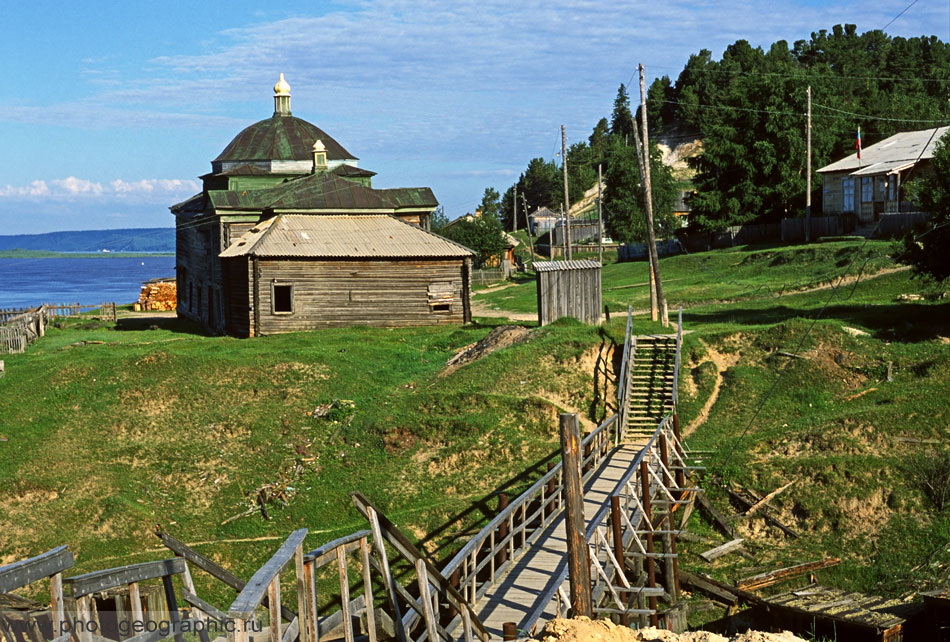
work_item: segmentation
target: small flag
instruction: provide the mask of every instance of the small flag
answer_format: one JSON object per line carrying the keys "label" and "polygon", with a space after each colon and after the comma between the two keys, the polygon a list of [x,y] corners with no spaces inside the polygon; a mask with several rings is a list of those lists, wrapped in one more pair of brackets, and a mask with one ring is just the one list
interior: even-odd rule
{"label": "small flag", "polygon": [[857,140],[856,144],[857,154],[857,159],[860,160],[861,158],[861,138],[860,127],[858,127],[857,134]]}

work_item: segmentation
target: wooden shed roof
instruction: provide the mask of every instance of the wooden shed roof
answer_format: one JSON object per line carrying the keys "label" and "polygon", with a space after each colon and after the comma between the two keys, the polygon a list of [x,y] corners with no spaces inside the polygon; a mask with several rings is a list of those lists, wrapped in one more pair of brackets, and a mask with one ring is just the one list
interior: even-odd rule
{"label": "wooden shed roof", "polygon": [[281,214],[259,223],[220,254],[221,258],[245,256],[267,257],[336,258],[465,258],[474,255],[472,251],[460,245],[389,215],[333,215]]}

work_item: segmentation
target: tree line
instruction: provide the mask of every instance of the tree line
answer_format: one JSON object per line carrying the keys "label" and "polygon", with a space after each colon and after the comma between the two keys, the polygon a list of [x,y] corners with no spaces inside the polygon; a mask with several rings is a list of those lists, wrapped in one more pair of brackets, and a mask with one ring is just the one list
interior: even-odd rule
{"label": "tree line", "polygon": [[[656,224],[661,233],[676,228],[671,211],[682,188],[688,188],[692,227],[708,232],[750,222],[768,222],[804,215],[806,180],[806,87],[813,88],[812,171],[853,152],[859,126],[865,147],[898,132],[950,124],[950,46],[934,36],[892,37],[878,29],[859,34],[855,25],[847,24],[816,32],[790,46],[784,39],[763,50],[742,39],[728,46],[718,61],[706,48],[690,56],[674,83],[668,76],[659,77],[649,86],[647,116],[651,134],[650,156]],[[632,111],[627,87],[621,84],[610,117],[601,118],[586,141],[574,142],[567,151],[569,191],[574,201],[595,184],[599,164],[605,175],[604,212],[607,233],[620,243],[644,240],[640,173],[634,128],[639,126],[640,108]],[[527,225],[525,214],[543,206],[558,212],[563,198],[563,170],[558,161],[532,158],[516,183],[502,193],[487,187],[478,208],[510,230],[514,222],[520,230]],[[661,162],[656,140],[661,136],[671,143],[701,138],[703,151],[688,161],[695,174],[690,185],[681,185]],[[812,176],[814,210],[820,211],[821,180],[817,173]],[[516,191],[519,199],[516,221],[511,220]]]}

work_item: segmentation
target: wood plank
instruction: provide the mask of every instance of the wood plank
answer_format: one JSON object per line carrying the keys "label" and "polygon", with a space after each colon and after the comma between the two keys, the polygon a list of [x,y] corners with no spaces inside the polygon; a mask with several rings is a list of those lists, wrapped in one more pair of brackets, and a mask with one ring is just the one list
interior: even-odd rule
{"label": "wood plank", "polygon": [[770,500],[794,484],[795,480],[782,486],[771,492],[748,508],[743,514],[743,516],[749,516],[767,504]]}
{"label": "wood plank", "polygon": [[706,562],[711,562],[731,552],[735,551],[742,546],[744,539],[738,538],[699,554]]}
{"label": "wood plank", "polygon": [[724,516],[713,506],[704,491],[696,492],[695,501],[701,513],[715,526],[726,535],[734,538],[736,534],[735,529],[731,522]]}
{"label": "wood plank", "polygon": [[260,605],[271,582],[294,558],[297,547],[301,545],[308,532],[304,527],[293,532],[264,566],[258,569],[232,604],[228,612],[230,617],[240,619],[247,619],[251,618],[256,607]]}
{"label": "wood plank", "polygon": [[0,567],[0,593],[7,593],[23,587],[33,582],[62,572],[72,567],[74,562],[74,557],[72,552],[68,550],[67,546],[63,545],[31,558]]}
{"label": "wood plank", "polygon": [[818,561],[808,562],[763,573],[742,579],[736,586],[741,589],[753,591],[773,585],[782,581],[821,569],[831,567],[840,563],[840,558],[826,558]]}
{"label": "wood plank", "polygon": [[130,565],[97,571],[64,579],[64,582],[72,587],[72,595],[75,599],[92,593],[147,580],[178,574],[184,572],[185,562],[181,557]]}

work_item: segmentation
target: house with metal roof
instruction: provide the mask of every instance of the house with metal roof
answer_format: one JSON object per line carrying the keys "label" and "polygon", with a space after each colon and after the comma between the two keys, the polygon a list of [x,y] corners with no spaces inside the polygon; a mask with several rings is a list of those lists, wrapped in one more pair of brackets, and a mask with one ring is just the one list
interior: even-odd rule
{"label": "house with metal roof", "polygon": [[882,215],[912,212],[917,208],[904,199],[904,185],[912,177],[927,171],[938,140],[948,132],[950,126],[916,131],[898,133],[882,141],[867,147],[847,157],[817,170],[822,176],[822,212],[826,215],[855,214],[862,223],[871,223],[880,219]]}
{"label": "house with metal roof", "polygon": [[318,216],[280,213],[259,223],[221,253],[229,334],[250,336],[337,326],[370,325],[391,326],[465,323],[471,319],[467,270],[473,253],[469,249],[389,214],[347,214]]}
{"label": "house with metal roof", "polygon": [[[242,130],[211,163],[213,171],[200,177],[203,182],[202,192],[170,208],[176,220],[176,260],[179,316],[200,323],[212,331],[246,334],[314,326],[309,314],[310,299],[293,302],[291,313],[258,307],[247,296],[237,297],[235,291],[251,292],[253,278],[225,268],[224,261],[235,256],[227,252],[254,229],[270,231],[273,221],[288,213],[305,219],[292,219],[302,231],[297,243],[327,243],[322,235],[343,234],[341,228],[319,223],[314,219],[329,217],[345,222],[355,231],[347,237],[353,256],[336,257],[343,262],[370,258],[380,237],[372,231],[373,225],[387,228],[392,220],[428,236],[429,218],[439,204],[429,187],[373,189],[374,172],[358,167],[358,158],[320,128],[290,114],[290,87],[282,75],[274,88],[274,115]],[[458,273],[452,281],[464,292],[453,299],[451,315],[432,307],[431,323],[468,321],[467,308],[469,260],[456,258]],[[394,250],[404,252],[402,259],[425,263],[433,259],[429,255],[416,256],[387,236]],[[281,323],[247,324],[248,315],[277,315]],[[369,315],[362,321],[346,315],[353,323],[373,322],[384,325],[385,318]],[[441,266],[433,272],[445,283]],[[302,264],[297,262],[295,270],[303,279]],[[248,254],[249,266],[261,257]],[[357,231],[367,240],[357,243]],[[427,286],[419,296],[427,297]],[[357,224],[356,217],[367,217]]]}

